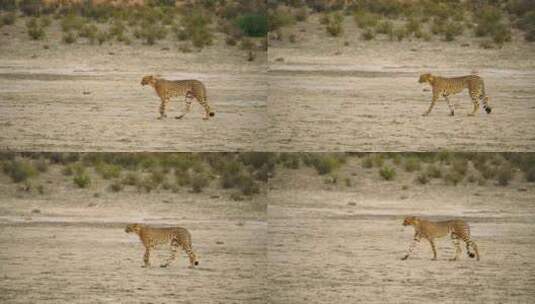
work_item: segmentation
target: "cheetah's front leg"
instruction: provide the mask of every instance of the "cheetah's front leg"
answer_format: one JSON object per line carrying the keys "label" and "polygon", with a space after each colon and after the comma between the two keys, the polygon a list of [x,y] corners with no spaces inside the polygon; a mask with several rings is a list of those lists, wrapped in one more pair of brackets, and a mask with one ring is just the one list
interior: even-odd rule
{"label": "cheetah's front leg", "polygon": [[409,247],[408,253],[403,257],[402,256],[401,260],[406,260],[409,256],[414,250],[418,244],[420,240],[419,234],[416,233],[414,237],[413,241]]}
{"label": "cheetah's front leg", "polygon": [[432,110],[438,98],[434,93],[432,100],[432,101],[428,109],[422,116],[428,116],[429,114]]}
{"label": "cheetah's front leg", "polygon": [[156,119],[162,119],[167,117],[165,113],[165,109],[168,102],[169,102],[169,98],[165,97],[162,97],[161,99],[161,103],[159,109],[160,116]]}
{"label": "cheetah's front leg", "polygon": [[147,247],[144,255],[143,262],[144,260],[144,265],[141,267],[149,267],[150,265],[149,259],[150,257],[150,248]]}

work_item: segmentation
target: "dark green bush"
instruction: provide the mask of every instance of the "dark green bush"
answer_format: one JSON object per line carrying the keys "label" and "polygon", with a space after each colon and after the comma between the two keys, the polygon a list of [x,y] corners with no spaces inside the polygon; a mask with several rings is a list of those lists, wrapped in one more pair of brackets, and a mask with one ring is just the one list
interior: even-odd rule
{"label": "dark green bush", "polygon": [[502,186],[507,186],[510,182],[514,175],[514,172],[512,168],[509,164],[504,164],[498,169],[497,176],[498,184]]}
{"label": "dark green bush", "polygon": [[244,34],[250,37],[262,37],[267,35],[268,29],[268,19],[266,15],[262,14],[247,14],[238,17],[236,22],[238,26]]}
{"label": "dark green bush", "polygon": [[332,36],[336,37],[341,35],[343,32],[343,26],[342,24],[343,20],[343,16],[337,13],[333,14],[331,14],[328,18],[328,22],[326,28],[327,32]]}
{"label": "dark green bush", "polygon": [[77,35],[72,32],[68,32],[64,34],[62,39],[64,43],[70,44],[75,43],[77,40]]}
{"label": "dark green bush", "polygon": [[26,161],[11,160],[3,164],[3,169],[4,173],[10,177],[16,183],[25,181],[29,178],[37,175],[38,171],[32,166],[32,164]]}
{"label": "dark green bush", "polygon": [[73,179],[74,183],[80,188],[86,188],[90,185],[91,181],[91,180],[90,176],[84,173],[80,173],[82,174],[77,174]]}
{"label": "dark green bush", "polygon": [[380,176],[385,180],[389,181],[394,179],[396,175],[396,172],[394,168],[387,166],[383,166],[379,171]]}
{"label": "dark green bush", "polygon": [[11,11],[15,10],[17,6],[16,5],[17,0],[4,0],[0,1],[0,10]]}
{"label": "dark green bush", "polygon": [[28,30],[28,34],[32,40],[40,40],[44,39],[45,35],[43,28],[39,27],[29,27]]}

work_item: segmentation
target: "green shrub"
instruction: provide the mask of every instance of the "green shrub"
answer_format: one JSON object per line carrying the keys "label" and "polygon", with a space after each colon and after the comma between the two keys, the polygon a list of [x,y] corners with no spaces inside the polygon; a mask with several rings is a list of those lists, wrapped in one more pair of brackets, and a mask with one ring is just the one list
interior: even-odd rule
{"label": "green shrub", "polygon": [[140,182],[140,178],[138,174],[134,172],[129,172],[123,177],[122,182],[125,185],[129,185],[133,186],[138,184]]}
{"label": "green shrub", "polygon": [[367,29],[367,30],[363,32],[361,36],[363,40],[367,40],[367,41],[371,40],[375,38],[375,35],[373,31],[369,29]]}
{"label": "green shrub", "polygon": [[393,29],[394,27],[392,22],[390,21],[382,21],[377,25],[376,30],[376,32],[379,34],[384,34],[390,36],[393,34]]}
{"label": "green shrub", "polygon": [[268,19],[266,15],[262,14],[244,14],[246,15],[239,16],[236,21],[237,25],[241,30],[244,34],[250,37],[262,37],[267,35],[268,29]]}
{"label": "green shrub", "polygon": [[455,37],[461,35],[463,32],[463,27],[461,24],[454,22],[450,22],[445,26],[444,33],[446,42],[447,41],[451,41],[455,40]]}
{"label": "green shrub", "polygon": [[477,25],[475,29],[475,33],[477,37],[489,36],[493,37],[494,42],[500,45],[511,40],[511,32],[508,26],[502,22],[503,17],[501,10],[495,7],[491,6],[485,6],[476,17]]}
{"label": "green shrub", "polygon": [[312,163],[313,166],[320,175],[324,175],[332,172],[332,171],[340,166],[340,164],[339,160],[335,157],[328,155],[317,155],[314,159]]}
{"label": "green shrub", "polygon": [[46,159],[41,157],[35,162],[35,166],[38,171],[41,172],[47,172],[48,170],[48,164],[46,160]]}
{"label": "green shrub", "polygon": [[89,186],[91,182],[90,176],[84,173],[80,174],[77,174],[73,179],[74,183],[80,188],[85,188]]}
{"label": "green shrub", "polygon": [[108,34],[104,31],[98,31],[96,34],[97,42],[98,40],[99,45],[102,45],[108,38]]}
{"label": "green shrub", "polygon": [[333,14],[329,17],[329,21],[326,27],[327,32],[332,36],[336,37],[341,35],[343,32],[343,25],[342,27],[343,16],[337,13]]}
{"label": "green shrub", "polygon": [[416,179],[418,183],[423,184],[427,184],[429,181],[429,179],[427,175],[428,174],[422,173],[418,175]]}
{"label": "green shrub", "polygon": [[523,172],[525,172],[525,177],[526,181],[531,182],[535,182],[535,168],[530,168]]}
{"label": "green shrub", "polygon": [[363,168],[372,168],[374,164],[373,156],[369,155],[363,159],[361,163],[361,164]]}
{"label": "green shrub", "polygon": [[213,42],[213,35],[211,31],[208,26],[212,23],[212,21],[208,13],[203,10],[199,9],[194,9],[188,14],[183,16],[181,23],[185,30],[191,34],[190,38],[193,45],[198,48],[202,48],[205,46],[211,45]]}
{"label": "green shrub", "polygon": [[403,28],[395,28],[393,31],[392,35],[390,38],[392,41],[395,37],[396,40],[401,42],[403,39],[407,37],[407,33],[405,29]]}
{"label": "green shrub", "polygon": [[62,39],[64,43],[70,44],[75,43],[77,40],[77,35],[72,32],[66,32],[68,33],[64,34]]}
{"label": "green shrub", "polygon": [[40,26],[44,28],[50,26],[52,22],[52,21],[49,16],[44,16],[40,18],[39,17],[39,22]]}
{"label": "green shrub", "polygon": [[405,25],[405,30],[408,35],[419,32],[421,31],[420,26],[420,22],[413,18],[410,18]]}
{"label": "green shrub", "polygon": [[405,160],[404,167],[405,171],[410,172],[419,171],[421,168],[420,161],[418,158],[414,157],[410,157]]}
{"label": "green shrub", "polygon": [[502,186],[507,186],[510,182],[514,175],[514,172],[511,166],[507,164],[503,164],[498,170],[497,175],[498,184]]}
{"label": "green shrub", "polygon": [[274,31],[280,28],[291,25],[295,23],[295,18],[290,13],[290,12],[284,9],[276,9],[278,10],[270,11],[268,22],[269,31]]}
{"label": "green shrub", "polygon": [[153,177],[144,177],[137,185],[138,192],[139,191],[143,191],[147,193],[149,193],[157,187],[157,186],[152,178]]}
{"label": "green shrub", "polygon": [[297,9],[294,15],[295,19],[299,22],[303,22],[307,20],[308,16],[308,12],[306,7],[302,7],[302,8]]}
{"label": "green shrub", "polygon": [[209,179],[206,175],[202,174],[196,174],[192,176],[191,181],[192,191],[195,193],[200,193],[205,187],[209,185]]}
{"label": "green shrub", "polygon": [[238,187],[244,195],[248,195],[248,196],[256,194],[260,192],[260,190],[258,184],[249,176],[245,175],[241,175],[239,179],[239,187]]}
{"label": "green shrub", "polygon": [[299,169],[300,167],[300,158],[299,154],[295,153],[281,153],[279,156],[279,160],[278,160],[282,165],[284,168],[295,169]]}
{"label": "green shrub", "polygon": [[450,170],[445,176],[444,174],[444,181],[447,183],[445,184],[456,185],[459,183],[463,180],[463,176],[458,173],[458,172],[454,170]]}
{"label": "green shrub", "polygon": [[3,164],[3,169],[4,173],[10,177],[16,183],[25,181],[29,178],[37,175],[38,171],[32,166],[32,164],[26,161],[11,160]]}
{"label": "green shrub", "polygon": [[354,20],[359,28],[365,29],[370,27],[374,27],[378,24],[379,16],[375,14],[364,11],[355,11],[353,15],[354,19]]}
{"label": "green shrub", "polygon": [[442,177],[442,172],[440,168],[433,165],[429,165],[426,170],[426,175],[429,177],[434,178],[438,178]]}
{"label": "green shrub", "polygon": [[85,19],[81,17],[74,14],[69,14],[62,19],[60,24],[63,31],[64,32],[77,31],[81,30],[85,23]]}
{"label": "green shrub", "polygon": [[99,164],[95,167],[96,172],[100,174],[104,179],[108,179],[115,178],[119,177],[122,170],[123,169],[119,166],[110,164],[103,163]]}
{"label": "green shrub", "polygon": [[385,180],[389,181],[394,179],[396,175],[396,172],[394,168],[387,166],[383,166],[379,171],[380,176]]}
{"label": "green shrub", "polygon": [[468,163],[467,159],[463,158],[456,158],[458,159],[454,159],[451,164],[454,171],[460,175],[463,176],[465,175],[468,169]]}
{"label": "green shrub", "polygon": [[115,180],[111,185],[110,183],[110,190],[114,192],[119,192],[123,190],[124,189],[124,185],[119,181]]}

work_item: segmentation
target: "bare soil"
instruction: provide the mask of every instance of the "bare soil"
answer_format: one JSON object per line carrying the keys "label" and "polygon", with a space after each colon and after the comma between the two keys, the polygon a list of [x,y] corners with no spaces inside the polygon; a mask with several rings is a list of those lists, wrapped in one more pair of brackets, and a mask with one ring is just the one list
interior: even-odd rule
{"label": "bare soil", "polygon": [[[360,169],[353,165],[338,175],[351,175],[352,186],[324,184],[324,179],[307,168],[278,174],[269,193],[268,222],[269,294],[272,303],[533,303],[535,292],[532,287],[535,282],[535,228],[534,185],[518,180],[508,187],[499,187],[490,183],[485,186],[468,185],[446,186],[441,180],[434,180],[428,185],[417,185],[408,174],[400,173],[394,182],[383,181],[375,169]],[[428,243],[424,240],[407,261],[400,260],[406,253],[414,232],[412,227],[402,227],[402,220],[406,215],[415,215],[434,220],[462,218],[471,224],[472,238],[478,244],[481,256],[480,262],[468,258],[463,244],[463,253],[459,261],[448,261],[454,254],[453,244],[446,238],[437,241],[438,261],[431,261],[432,252]]]}
{"label": "bare soil", "polygon": [[[466,151],[532,151],[535,147],[534,127],[535,109],[532,103],[535,96],[535,44],[525,42],[520,32],[514,32],[513,42],[505,44],[503,48],[481,49],[478,44],[487,38],[474,38],[468,33],[452,42],[446,42],[436,35],[432,41],[415,40],[391,41],[384,34],[371,41],[362,41],[360,31],[350,16],[345,18],[344,33],[341,37],[330,37],[319,22],[319,15],[314,14],[305,22],[284,31],[282,41],[272,40],[268,51],[269,65],[269,150],[280,151],[427,151],[445,150]],[[417,82],[419,74],[429,72],[447,77],[466,75],[475,71],[484,78],[493,111],[489,116],[481,109],[476,117],[467,117],[473,106],[466,91],[451,98],[456,108],[456,115],[450,118],[447,103],[440,100],[429,117],[421,117],[431,102],[431,92],[422,90],[426,87]],[[295,34],[296,43],[287,42],[290,34]]]}
{"label": "bare soil", "polygon": [[[72,46],[61,42],[61,31],[56,23],[47,30],[47,38],[43,41],[30,41],[24,25],[25,20],[20,19],[15,26],[5,26],[0,29],[0,116],[2,132],[0,136],[0,150],[35,151],[220,151],[257,150],[263,141],[266,119],[267,82],[266,77],[266,52],[259,52],[255,62],[247,62],[245,53],[237,47],[225,46],[223,34],[217,34],[214,45],[199,52],[183,53],[178,50],[180,44],[171,37],[152,46],[144,45],[136,40],[130,46],[116,42],[106,42],[103,46],[91,45],[81,40]],[[183,98],[176,99],[169,104],[167,120],[157,120],[160,101],[152,88],[140,86],[141,77],[151,74],[158,74],[167,79],[199,79],[207,85],[208,101],[216,113],[214,119],[202,121],[203,110],[197,103],[193,104],[191,113],[181,120],[173,119],[183,110]]]}

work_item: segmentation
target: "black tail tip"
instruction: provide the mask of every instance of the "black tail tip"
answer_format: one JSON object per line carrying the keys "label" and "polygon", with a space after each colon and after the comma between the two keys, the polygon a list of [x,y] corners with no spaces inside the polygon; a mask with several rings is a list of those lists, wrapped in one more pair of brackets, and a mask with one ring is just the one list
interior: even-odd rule
{"label": "black tail tip", "polygon": [[196,261],[195,260],[194,265],[198,266],[196,265],[199,265],[199,263],[200,262]]}
{"label": "black tail tip", "polygon": [[475,256],[475,254],[470,252],[469,254],[468,252],[468,256],[471,258],[474,258]]}
{"label": "black tail tip", "polygon": [[485,110],[487,114],[490,114],[492,111],[493,110],[489,107],[486,107]]}
{"label": "black tail tip", "polygon": [[210,117],[214,117],[215,116],[215,112],[210,112],[209,115]]}

